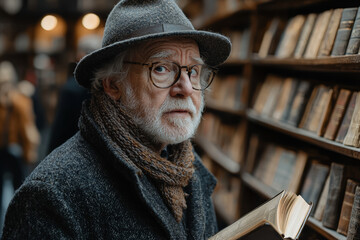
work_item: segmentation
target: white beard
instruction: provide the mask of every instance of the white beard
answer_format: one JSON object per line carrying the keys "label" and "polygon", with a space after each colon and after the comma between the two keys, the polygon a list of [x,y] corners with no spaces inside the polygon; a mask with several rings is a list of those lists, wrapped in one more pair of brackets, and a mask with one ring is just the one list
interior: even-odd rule
{"label": "white beard", "polygon": [[[156,109],[151,106],[145,106],[139,103],[139,100],[135,98],[135,96],[130,86],[127,85],[125,95],[127,96],[121,100],[138,126],[151,137],[153,137],[154,142],[165,144],[177,144],[193,137],[200,122],[204,105],[203,94],[201,97],[201,105],[199,111],[196,111],[196,108],[191,98],[189,97],[185,99],[173,98],[168,95],[164,102],[159,109]],[[169,117],[163,114],[174,109],[187,109],[191,114],[185,118],[179,118]]]}

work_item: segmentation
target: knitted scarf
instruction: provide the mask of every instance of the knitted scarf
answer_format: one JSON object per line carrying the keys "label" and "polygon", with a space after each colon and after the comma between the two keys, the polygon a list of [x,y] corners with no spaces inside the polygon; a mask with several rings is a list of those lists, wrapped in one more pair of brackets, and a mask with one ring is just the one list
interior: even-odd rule
{"label": "knitted scarf", "polygon": [[151,147],[154,146],[150,136],[147,136],[141,128],[134,123],[131,116],[128,115],[121,102],[112,100],[106,93],[95,93],[91,100],[89,109],[95,121],[99,126],[103,134],[107,135],[110,142],[118,152],[120,156],[125,155],[124,159],[130,164],[139,169],[154,182],[164,201],[172,212],[177,222],[181,221],[183,213],[183,209],[186,209],[186,194],[183,190],[183,187],[187,186],[194,171],[193,166],[194,156],[192,150],[192,146],[189,140],[168,147],[168,159],[162,158],[159,153],[154,152]]}

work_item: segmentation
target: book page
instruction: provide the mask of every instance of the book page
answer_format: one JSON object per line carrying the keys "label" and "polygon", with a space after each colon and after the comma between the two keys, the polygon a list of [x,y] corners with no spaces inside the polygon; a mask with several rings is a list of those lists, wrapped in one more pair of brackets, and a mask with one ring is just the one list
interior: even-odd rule
{"label": "book page", "polygon": [[311,209],[311,205],[308,204],[301,196],[297,196],[290,211],[289,211],[286,224],[286,228],[284,232],[284,237],[287,238],[296,239],[298,233],[301,229],[301,227],[309,214]]}
{"label": "book page", "polygon": [[270,200],[249,213],[244,216],[209,239],[210,240],[226,240],[237,239],[242,236],[248,233],[264,223],[267,222],[273,226],[277,230],[276,216],[279,203],[284,194],[284,191]]}

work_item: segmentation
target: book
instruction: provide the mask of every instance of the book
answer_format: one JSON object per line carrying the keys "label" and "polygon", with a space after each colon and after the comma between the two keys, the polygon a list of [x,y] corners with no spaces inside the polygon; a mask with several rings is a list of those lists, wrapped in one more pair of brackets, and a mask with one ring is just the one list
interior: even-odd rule
{"label": "book", "polygon": [[342,205],[339,222],[338,225],[337,232],[346,236],[348,231],[348,227],[349,225],[354,198],[356,187],[359,186],[359,182],[357,182],[351,179],[348,179],[347,181],[345,193],[344,198]]}
{"label": "book", "polygon": [[[279,158],[276,165],[276,170],[274,174],[273,180],[270,182],[266,181],[271,187],[279,191],[284,190],[290,190],[288,189],[291,179],[292,179],[295,168],[296,158],[296,152],[292,150],[286,149],[284,149],[279,157]],[[271,164],[274,165],[275,167],[275,164]]]}
{"label": "book", "polygon": [[302,121],[301,128],[317,133],[320,137],[323,133],[325,124],[330,112],[331,102],[333,93],[333,89],[330,88],[324,85],[319,85],[319,87],[315,94],[313,102],[309,102],[310,105],[307,113]]}
{"label": "book", "polygon": [[358,54],[360,47],[360,14],[359,7],[356,15],[354,23],[352,29],[350,37],[345,54],[347,55]]}
{"label": "book", "polygon": [[273,78],[272,82],[270,86],[269,93],[264,104],[264,106],[261,112],[261,115],[266,116],[270,116],[273,112],[275,108],[277,103],[280,96],[278,93],[281,92],[282,87],[284,82],[282,78],[278,76],[274,76],[271,78]]}
{"label": "book", "polygon": [[352,115],[351,121],[346,135],[343,142],[344,145],[352,146],[356,147],[360,147],[360,141],[359,143],[360,137],[360,92],[357,92],[357,93],[354,111]]}
{"label": "book", "polygon": [[307,46],[305,52],[303,56],[305,58],[316,58],[318,54],[319,48],[320,50],[320,45],[324,37],[330,18],[332,14],[333,9],[331,9],[323,12],[319,14],[317,18]]}
{"label": "book", "polygon": [[270,22],[270,24],[266,30],[262,39],[258,53],[259,57],[263,57],[262,58],[269,56],[268,55],[271,51],[271,47],[275,45],[274,41],[276,40],[278,35],[280,35],[281,27],[281,20],[278,18],[273,18]]}
{"label": "book", "polygon": [[327,176],[327,177],[321,193],[320,197],[318,201],[317,207],[316,207],[313,215],[315,219],[319,220],[317,221],[322,221],[323,215],[325,208],[328,194],[329,190],[330,179],[330,175]]}
{"label": "book", "polygon": [[340,122],[341,122],[344,116],[346,107],[350,98],[351,92],[350,90],[345,89],[341,89],[339,95],[335,104],[335,106],[330,118],[328,125],[325,132],[324,137],[331,140],[334,140],[338,130],[340,126]]}
{"label": "book", "polygon": [[208,240],[225,240],[240,239],[244,240],[259,239],[267,240],[268,239],[281,239],[285,238],[292,239],[297,239],[299,236],[308,218],[312,205],[308,203],[300,196],[298,196],[291,192],[283,191],[272,198],[249,213],[245,215],[235,222],[222,230],[210,238]]}
{"label": "book", "polygon": [[303,26],[305,21],[305,16],[303,15],[296,15],[289,20],[282,35],[278,46],[275,53],[275,56],[281,58],[287,58],[292,56],[295,50],[295,48]]}
{"label": "book", "polygon": [[318,55],[319,57],[328,56],[330,55],[334,44],[337,31],[339,27],[343,9],[341,8],[337,8],[339,9],[334,9],[330,19],[329,23],[319,50]]}
{"label": "book", "polygon": [[249,173],[252,173],[254,170],[256,160],[258,151],[260,146],[260,140],[258,135],[254,134],[252,134],[249,141],[249,145],[247,154],[246,159],[245,171]]}
{"label": "book", "polygon": [[279,94],[280,96],[276,105],[275,109],[272,114],[272,118],[279,120],[286,114],[285,111],[287,111],[287,115],[289,114],[291,101],[293,98],[297,85],[298,81],[296,79],[292,78],[286,78],[284,81],[283,86],[280,93]]}
{"label": "book", "polygon": [[344,8],[342,14],[339,27],[337,33],[334,44],[331,54],[331,56],[340,56],[345,54],[353,25],[357,12],[357,7],[353,7],[351,8]]}
{"label": "book", "polygon": [[322,221],[323,226],[332,229],[336,230],[339,221],[341,208],[341,204],[342,204],[346,186],[346,180],[350,178],[356,177],[359,173],[359,169],[355,167],[349,165],[345,165],[333,162],[331,165],[329,176],[330,175],[329,191],[328,194],[326,204]]}
{"label": "book", "polygon": [[331,164],[329,190],[327,198],[326,205],[322,221],[323,226],[328,227],[326,228],[336,229],[339,218],[340,210],[340,205],[342,201],[342,190],[345,180],[344,171],[345,173],[345,166],[341,164],[333,163]]}
{"label": "book", "polygon": [[354,110],[357,96],[357,92],[352,92],[351,95],[348,105],[346,109],[345,114],[342,121],[335,140],[337,142],[343,143],[343,141],[348,131],[348,130],[351,120]]}
{"label": "book", "polygon": [[290,125],[294,126],[298,126],[300,120],[304,110],[306,106],[306,102],[309,94],[311,85],[308,81],[300,81],[299,85],[298,86],[293,100],[291,106],[290,110],[289,115],[284,117],[284,121],[285,121]]}
{"label": "book", "polygon": [[294,52],[294,58],[300,58],[302,57],[304,53],[310,37],[314,27],[317,16],[317,14],[313,13],[311,13],[307,15],[306,18],[304,25],[301,32],[296,46]]}
{"label": "book", "polygon": [[350,240],[358,240],[360,235],[360,186],[357,186],[355,192],[355,194],[352,208],[349,225],[347,235],[347,239]]}
{"label": "book", "polygon": [[318,101],[319,96],[320,96],[319,92],[320,88],[320,85],[317,85],[313,87],[311,91],[311,94],[306,104],[306,106],[303,113],[301,117],[301,120],[298,126],[300,128],[305,128],[306,125],[311,111],[313,111],[314,105],[315,107],[314,102]]}
{"label": "book", "polygon": [[[321,194],[323,188],[329,172],[329,166],[318,162],[313,160],[311,163],[310,168],[305,178],[304,184],[303,184],[301,192],[301,196],[308,202],[312,202],[313,204],[313,209],[315,210]],[[313,211],[311,215],[314,215],[314,211]]]}

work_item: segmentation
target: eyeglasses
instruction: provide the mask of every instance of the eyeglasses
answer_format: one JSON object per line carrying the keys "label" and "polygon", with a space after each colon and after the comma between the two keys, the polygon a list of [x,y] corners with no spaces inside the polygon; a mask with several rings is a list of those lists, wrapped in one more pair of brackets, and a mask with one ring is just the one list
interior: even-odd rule
{"label": "eyeglasses", "polygon": [[143,63],[127,61],[123,63],[140,65],[144,66],[148,66],[149,70],[149,77],[154,86],[164,89],[172,86],[180,79],[181,73],[181,69],[185,68],[188,75],[194,90],[202,91],[209,87],[212,82],[217,71],[217,69],[203,64],[197,64],[189,66],[181,66],[174,62],[164,60],[151,63]]}

